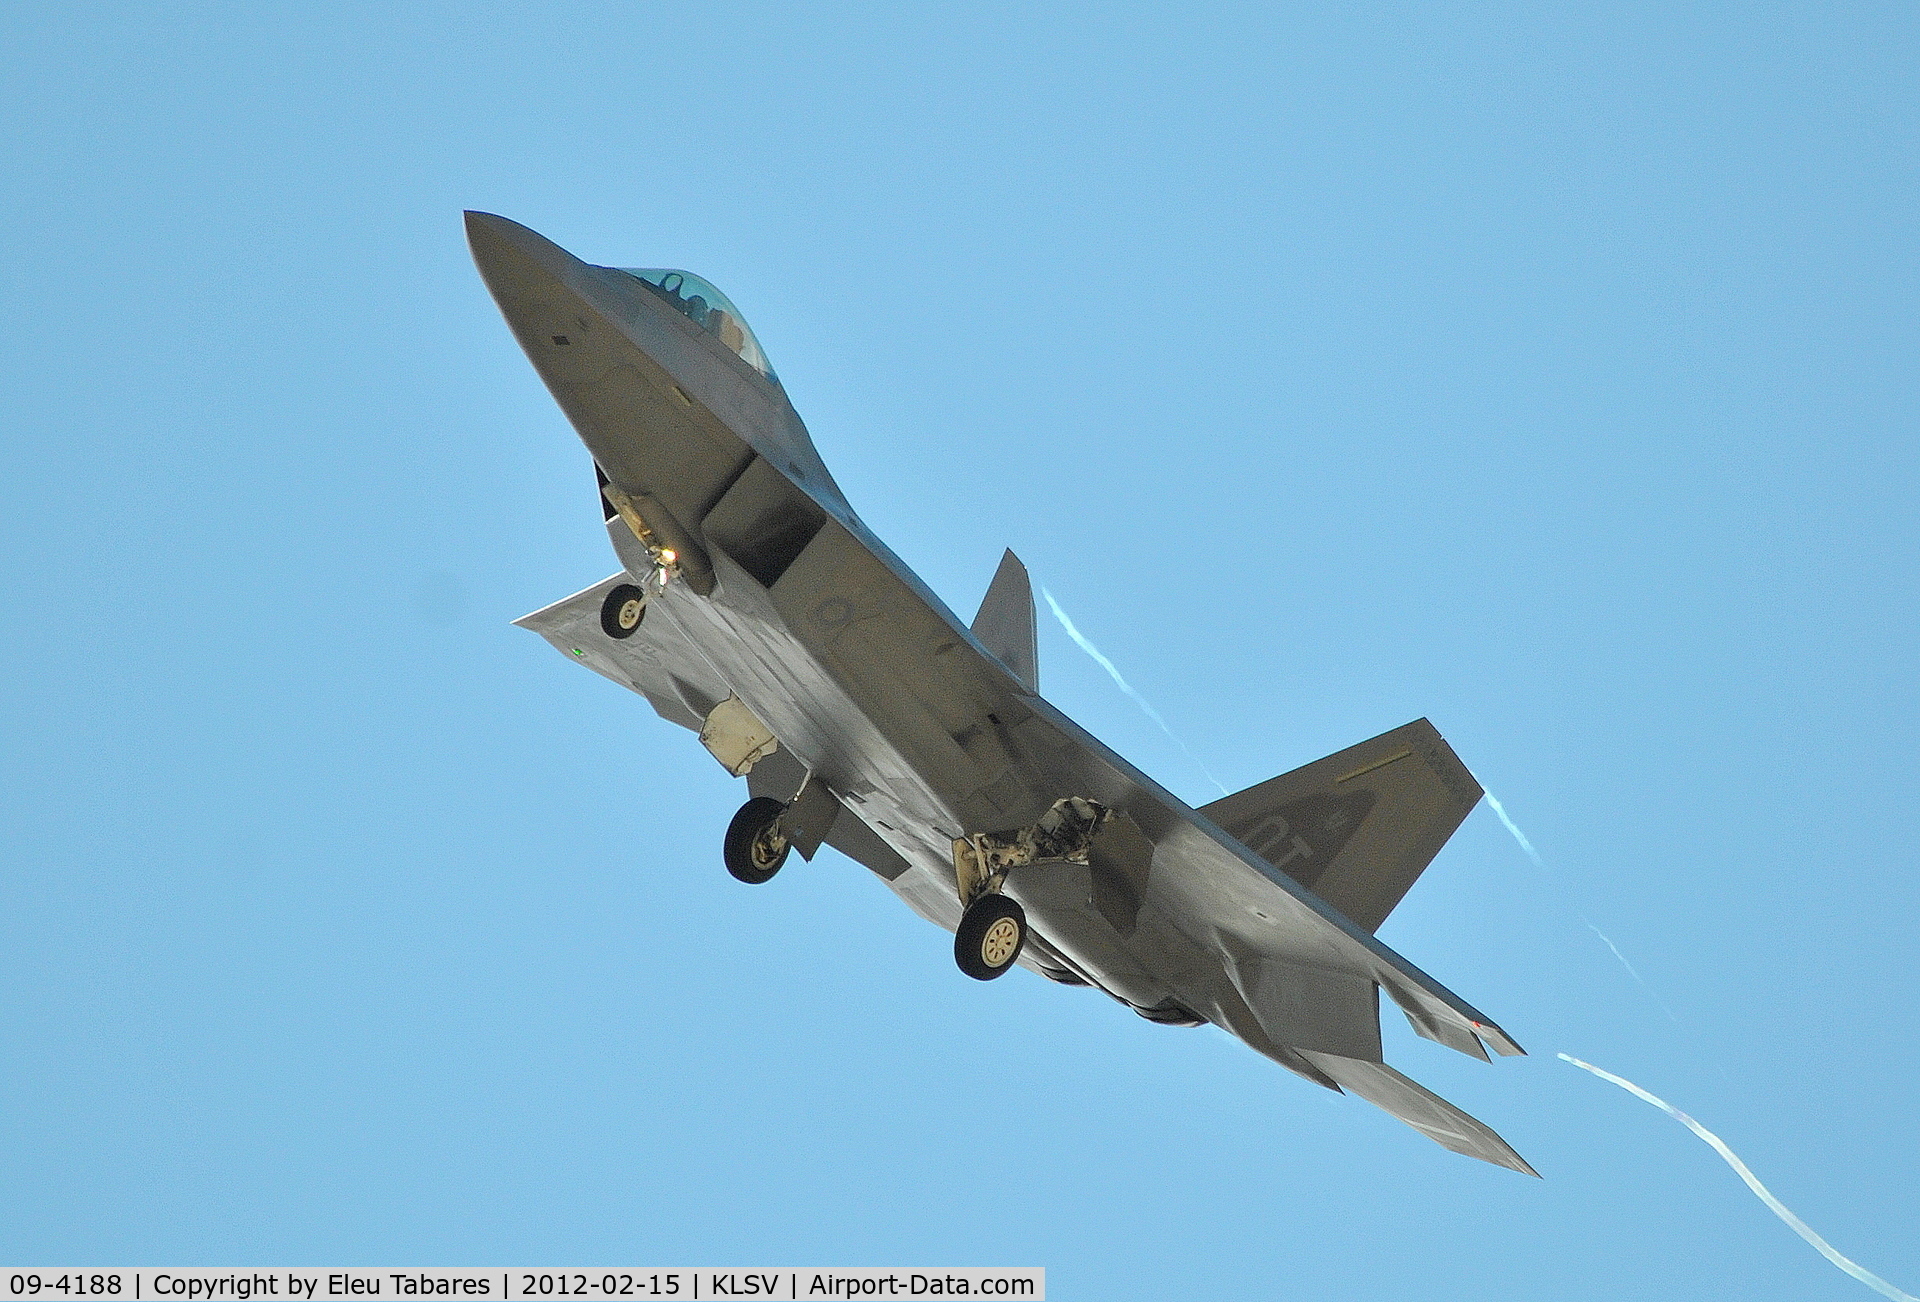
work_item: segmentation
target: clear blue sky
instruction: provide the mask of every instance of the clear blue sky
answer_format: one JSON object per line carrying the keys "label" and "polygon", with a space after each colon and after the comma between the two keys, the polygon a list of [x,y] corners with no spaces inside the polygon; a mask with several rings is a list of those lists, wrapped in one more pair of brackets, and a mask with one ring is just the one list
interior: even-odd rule
{"label": "clear blue sky", "polygon": [[[1915,10],[1895,3],[1273,6],[719,5],[19,5],[0,19],[6,436],[0,443],[0,1259],[131,1264],[1044,1264],[1055,1298],[1862,1298],[1669,1118],[1553,1058],[1566,1050],[1638,1081],[1714,1127],[1835,1246],[1909,1290],[1920,1288],[1916,811]],[[1534,1052],[1484,1067],[1388,1026],[1390,1060],[1501,1130],[1545,1175],[1540,1183],[1448,1154],[1366,1105],[1316,1090],[1214,1031],[1155,1028],[1092,992],[959,976],[946,939],[833,854],[750,891],[721,871],[718,837],[743,794],[687,735],[507,621],[613,572],[586,457],[496,316],[461,242],[463,207],[511,215],[595,262],[693,268],[742,305],[858,511],[965,616],[1010,544],[1222,782],[1244,786],[1421,715],[1430,716],[1543,852],[1544,873],[1480,810],[1382,932]],[[1041,667],[1048,696],[1188,799],[1213,794],[1195,765],[1050,624]],[[1635,985],[1585,921],[1612,937],[1654,991]]]}

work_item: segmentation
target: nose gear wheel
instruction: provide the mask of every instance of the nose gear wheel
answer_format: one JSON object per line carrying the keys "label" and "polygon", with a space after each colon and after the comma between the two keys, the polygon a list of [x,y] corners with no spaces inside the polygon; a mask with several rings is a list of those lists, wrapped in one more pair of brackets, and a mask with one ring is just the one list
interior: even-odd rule
{"label": "nose gear wheel", "polygon": [[639,628],[646,614],[647,594],[639,587],[629,584],[621,584],[609,591],[601,605],[600,622],[603,632],[612,639],[624,639],[632,636]]}

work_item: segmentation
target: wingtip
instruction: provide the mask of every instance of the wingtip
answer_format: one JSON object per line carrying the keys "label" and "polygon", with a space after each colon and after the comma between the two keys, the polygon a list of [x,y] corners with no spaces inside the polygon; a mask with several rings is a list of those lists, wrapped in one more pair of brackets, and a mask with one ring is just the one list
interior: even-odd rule
{"label": "wingtip", "polygon": [[1487,1045],[1502,1056],[1528,1056],[1527,1051],[1499,1027],[1490,1023],[1475,1022],[1472,1027],[1476,1035]]}
{"label": "wingtip", "polygon": [[1482,1154],[1472,1154],[1480,1159],[1509,1170],[1538,1179],[1545,1179],[1535,1168],[1509,1146],[1506,1146],[1506,1151],[1503,1157],[1492,1157]]}

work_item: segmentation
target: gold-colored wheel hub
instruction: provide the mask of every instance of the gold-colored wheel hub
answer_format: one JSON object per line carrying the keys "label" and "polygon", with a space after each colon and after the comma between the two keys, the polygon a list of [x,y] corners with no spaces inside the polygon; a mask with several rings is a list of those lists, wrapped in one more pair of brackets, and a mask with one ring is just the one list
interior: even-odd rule
{"label": "gold-colored wheel hub", "polygon": [[765,830],[753,840],[750,852],[755,867],[764,870],[773,867],[787,848],[787,839],[776,827]]}
{"label": "gold-colored wheel hub", "polygon": [[1020,928],[1012,918],[1001,917],[991,924],[983,935],[980,948],[982,960],[991,968],[1000,968],[1012,959],[1020,939]]}
{"label": "gold-colored wheel hub", "polygon": [[631,630],[637,627],[641,621],[644,609],[644,602],[637,598],[630,598],[619,607],[616,617],[617,624],[623,630]]}

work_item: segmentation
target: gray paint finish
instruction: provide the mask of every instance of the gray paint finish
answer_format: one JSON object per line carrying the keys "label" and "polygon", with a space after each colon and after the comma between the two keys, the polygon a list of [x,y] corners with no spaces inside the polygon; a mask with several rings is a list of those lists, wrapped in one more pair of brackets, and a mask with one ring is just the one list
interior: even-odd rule
{"label": "gray paint finish", "polygon": [[[1493,1131],[1380,1062],[1377,998],[1382,986],[1423,1036],[1478,1057],[1522,1052],[1500,1027],[1372,936],[1481,793],[1439,734],[1424,720],[1195,811],[1038,697],[1032,595],[1024,567],[1008,552],[971,628],[862,525],[826,470],[783,390],[659,294],[626,273],[588,265],[526,228],[490,214],[467,214],[468,241],[505,319],[604,475],[608,533],[625,572],[518,621],[596,672],[642,695],[664,719],[696,730],[716,704],[736,696],[779,742],[747,777],[752,791],[790,801],[806,787],[811,831],[871,870],[921,916],[951,931],[962,916],[952,849],[955,838],[1031,825],[1060,799],[1077,796],[1114,811],[1113,828],[1085,862],[1038,862],[1011,869],[1002,889],[1025,908],[1033,933],[1020,963],[1058,982],[1098,987],[1155,1022],[1213,1022],[1302,1077],[1367,1098],[1446,1147],[1530,1174],[1528,1165]],[[619,584],[644,585],[651,595],[640,628],[622,639],[602,631],[601,602]]]}
{"label": "gray paint finish", "polygon": [[1029,577],[1025,567],[1011,550],[1007,549],[973,622],[972,630],[985,649],[994,656],[1030,691],[1037,692],[1039,679],[1036,616]]}

